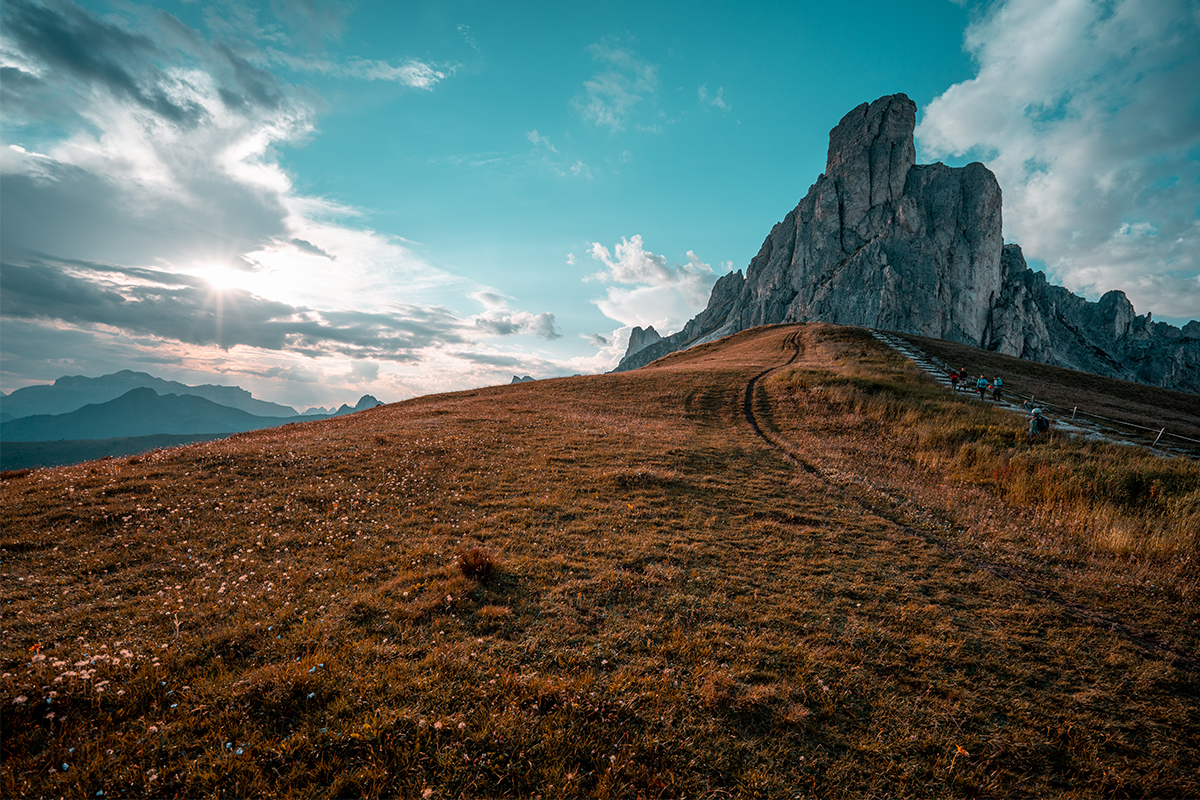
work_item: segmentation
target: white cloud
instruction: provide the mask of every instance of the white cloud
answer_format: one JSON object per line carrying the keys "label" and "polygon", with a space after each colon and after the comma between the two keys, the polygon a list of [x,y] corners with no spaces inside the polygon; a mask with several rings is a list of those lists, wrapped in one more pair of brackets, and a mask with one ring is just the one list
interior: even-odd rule
{"label": "white cloud", "polygon": [[640,59],[630,48],[607,41],[592,44],[588,49],[594,60],[604,65],[602,69],[584,82],[581,91],[572,101],[573,107],[583,118],[599,127],[607,127],[614,131],[624,129],[629,117],[638,107],[651,101],[659,86],[658,66]]}
{"label": "white cloud", "polygon": [[1004,193],[1005,238],[1021,243],[1028,257],[1041,258],[1067,287],[1094,296],[1116,287],[1128,293],[1138,311],[1174,318],[1196,317],[1200,306],[1200,52],[1200,6],[1187,0],[1116,0],[1102,3],[1073,0],[1004,0],[967,29],[965,44],[978,63],[977,77],[951,87],[925,109],[917,134],[922,157],[964,156],[982,159],[996,173]]}
{"label": "white cloud", "polygon": [[626,285],[609,287],[604,298],[593,301],[605,315],[628,326],[652,324],[661,332],[677,329],[706,305],[716,275],[710,265],[703,262],[691,251],[687,251],[687,262],[683,264],[669,263],[665,257],[645,250],[641,235],[635,235],[615,245],[611,251],[599,242],[591,243],[590,255],[604,267],[584,280]]}
{"label": "white cloud", "polygon": [[524,311],[513,311],[508,308],[507,298],[496,292],[487,289],[471,293],[470,297],[485,306],[485,312],[471,318],[475,327],[489,334],[499,336],[508,336],[518,334],[530,334],[550,341],[560,338],[563,334],[558,330],[554,314],[549,312],[535,313]]}

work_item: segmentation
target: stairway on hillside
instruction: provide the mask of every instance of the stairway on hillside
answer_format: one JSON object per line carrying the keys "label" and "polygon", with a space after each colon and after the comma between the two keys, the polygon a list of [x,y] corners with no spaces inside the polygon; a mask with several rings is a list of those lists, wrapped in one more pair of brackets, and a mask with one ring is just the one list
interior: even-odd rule
{"label": "stairway on hillside", "polygon": [[[1053,409],[1058,414],[1049,417],[1055,430],[1087,438],[1122,444],[1130,444],[1164,450],[1172,454],[1182,454],[1195,457],[1194,453],[1168,445],[1164,439],[1155,448],[1140,437],[1116,430],[1098,421],[1076,418],[1072,409]],[[914,363],[938,383],[947,388],[953,388],[948,374],[952,368],[927,354],[918,347],[888,332],[875,329],[869,329],[874,337]],[[999,401],[987,401],[1007,410],[1027,417],[1028,411],[1022,404],[1014,401],[1024,397],[1006,389],[1007,398]],[[969,376],[966,391],[972,391],[973,381]],[[1052,409],[1042,402],[1048,412]]]}

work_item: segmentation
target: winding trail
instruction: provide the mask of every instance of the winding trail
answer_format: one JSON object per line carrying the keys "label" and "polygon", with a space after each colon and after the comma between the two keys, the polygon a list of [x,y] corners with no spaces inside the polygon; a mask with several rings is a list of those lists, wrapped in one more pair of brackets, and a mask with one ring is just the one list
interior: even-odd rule
{"label": "winding trail", "polygon": [[[909,535],[922,540],[969,565],[1015,585],[1030,594],[1046,601],[1098,628],[1113,632],[1146,649],[1163,653],[1186,663],[1195,668],[1200,668],[1200,656],[1166,641],[1152,632],[1141,631],[1095,610],[1069,600],[1053,590],[1037,585],[1029,572],[1019,568],[991,562],[952,544],[940,536],[907,523],[898,511],[884,507],[894,502],[887,493],[858,476],[850,480],[841,479],[842,473],[820,467],[801,456],[798,448],[779,433],[760,414],[756,408],[761,398],[759,381],[794,364],[802,353],[801,329],[789,334],[782,343],[784,349],[792,350],[787,360],[751,377],[744,388],[743,409],[744,418],[754,433],[771,448],[806,472],[817,476],[831,491],[865,511],[888,521]],[[870,503],[862,494],[872,495],[883,503]]]}

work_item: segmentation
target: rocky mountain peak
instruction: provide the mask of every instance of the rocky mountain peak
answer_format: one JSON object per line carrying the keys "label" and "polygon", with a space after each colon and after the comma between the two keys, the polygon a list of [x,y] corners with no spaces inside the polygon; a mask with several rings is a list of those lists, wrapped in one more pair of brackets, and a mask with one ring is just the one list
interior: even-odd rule
{"label": "rocky mountain peak", "polygon": [[1094,304],[1050,283],[1027,267],[1019,247],[1002,243],[1002,195],[994,174],[979,162],[954,169],[943,164],[916,165],[914,140],[916,104],[904,94],[894,94],[855,107],[831,130],[826,168],[795,208],[775,225],[745,271],[725,275],[715,284],[707,307],[677,333],[651,341],[639,328],[616,371],[637,368],[669,353],[759,325],[785,322],[820,321],[906,332],[955,341],[1060,366],[1200,393],[1200,324],[1192,322],[1183,329],[1152,322],[1150,315],[1138,316],[1123,293],[1113,290]]}
{"label": "rocky mountain peak", "polygon": [[873,207],[898,199],[903,192],[909,169],[915,164],[914,134],[917,105],[904,94],[895,94],[862,104],[845,115],[835,128],[831,129],[825,176],[837,182],[845,201],[845,221],[853,225]]}
{"label": "rocky mountain peak", "polygon": [[662,338],[652,325],[644,329],[639,326],[635,326],[631,332],[629,342],[626,353],[627,356],[642,350],[649,345],[659,341]]}

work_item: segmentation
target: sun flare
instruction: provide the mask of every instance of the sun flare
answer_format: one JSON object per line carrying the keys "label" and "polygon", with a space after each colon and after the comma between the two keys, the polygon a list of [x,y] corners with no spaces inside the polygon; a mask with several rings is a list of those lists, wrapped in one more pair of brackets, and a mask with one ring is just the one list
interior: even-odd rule
{"label": "sun flare", "polygon": [[258,283],[255,273],[237,269],[221,264],[209,264],[198,268],[197,275],[208,284],[214,292],[227,292],[237,290],[242,290],[256,293],[255,284]]}

